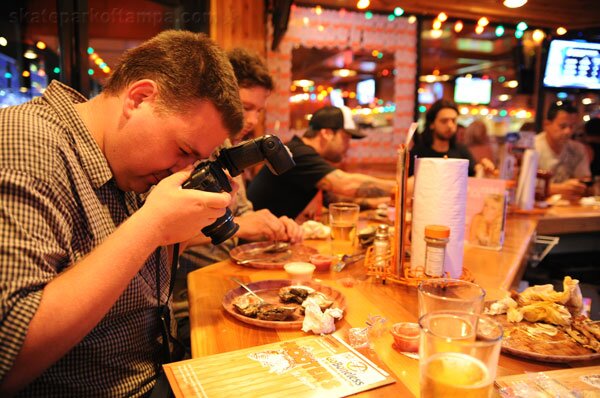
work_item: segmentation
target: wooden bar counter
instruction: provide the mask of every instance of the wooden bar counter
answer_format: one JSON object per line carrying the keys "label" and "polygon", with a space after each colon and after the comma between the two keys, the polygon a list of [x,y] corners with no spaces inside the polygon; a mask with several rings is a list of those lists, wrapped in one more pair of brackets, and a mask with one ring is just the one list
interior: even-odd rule
{"label": "wooden bar counter", "polygon": [[[228,290],[237,287],[229,278],[233,276],[247,282],[274,279],[286,279],[285,271],[281,270],[265,270],[239,266],[227,260],[190,273],[188,277],[188,287],[190,311],[192,354],[194,358],[306,336],[301,330],[277,330],[261,328],[243,323],[228,315],[222,308],[222,299]],[[368,315],[380,315],[387,319],[387,326],[404,321],[417,322],[417,295],[416,288],[393,283],[384,284],[366,276],[361,263],[349,264],[342,272],[315,273],[313,278],[340,291],[346,298],[346,309],[343,319],[336,323],[337,335],[346,340],[348,328],[364,326]],[[512,216],[508,218],[506,241],[501,251],[487,250],[465,246],[464,262],[473,275],[476,282],[486,289],[488,299],[499,298],[519,281],[529,244],[535,233],[537,218],[525,216]],[[418,361],[407,357],[392,348],[392,336],[385,331],[382,336],[372,341],[372,350],[361,351],[385,370],[391,373],[398,382],[391,385],[359,394],[365,397],[419,396],[419,378]],[[516,374],[564,368],[568,365],[542,363],[501,355],[497,377]],[[327,250],[327,241],[309,241],[305,243],[323,251]],[[346,287],[343,282],[354,281],[354,286]]]}

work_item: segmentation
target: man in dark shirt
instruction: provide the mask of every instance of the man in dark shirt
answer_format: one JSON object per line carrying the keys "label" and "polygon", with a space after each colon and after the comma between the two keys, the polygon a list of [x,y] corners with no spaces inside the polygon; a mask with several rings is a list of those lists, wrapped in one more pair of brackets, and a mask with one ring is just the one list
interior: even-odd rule
{"label": "man in dark shirt", "polygon": [[358,173],[348,173],[334,167],[331,163],[337,163],[341,161],[349,148],[350,140],[364,138],[364,134],[357,130],[348,107],[337,107],[327,106],[316,111],[312,117],[308,129],[302,137],[295,136],[286,144],[293,155],[296,166],[280,176],[274,175],[264,166],[248,186],[248,198],[253,202],[255,209],[267,208],[278,217],[285,215],[295,219],[306,207],[320,190],[329,191],[335,194],[348,197],[378,197],[390,195],[395,186],[395,181],[381,179]]}
{"label": "man in dark shirt", "polygon": [[469,160],[469,176],[475,175],[475,161],[472,155],[466,146],[457,143],[456,137],[458,110],[455,104],[446,100],[437,100],[426,113],[425,128],[422,134],[418,137],[418,141],[410,153],[411,156],[409,168],[409,175],[413,175],[415,158],[431,157],[440,158],[447,156],[449,158],[460,158]]}

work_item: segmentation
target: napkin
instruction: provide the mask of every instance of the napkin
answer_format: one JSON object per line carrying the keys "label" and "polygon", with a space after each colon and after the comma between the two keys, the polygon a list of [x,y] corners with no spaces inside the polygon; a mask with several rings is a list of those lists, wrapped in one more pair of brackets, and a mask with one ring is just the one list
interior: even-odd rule
{"label": "napkin", "polygon": [[338,308],[330,308],[322,312],[318,301],[312,297],[308,297],[302,304],[305,309],[305,315],[302,328],[302,331],[307,332],[311,331],[315,334],[327,334],[335,332],[335,319],[341,318],[343,314],[342,310]]}
{"label": "napkin", "polygon": [[327,239],[330,235],[331,230],[330,227],[323,224],[317,221],[311,220],[307,220],[309,221],[304,222],[301,226],[303,230],[303,235],[304,239]]}

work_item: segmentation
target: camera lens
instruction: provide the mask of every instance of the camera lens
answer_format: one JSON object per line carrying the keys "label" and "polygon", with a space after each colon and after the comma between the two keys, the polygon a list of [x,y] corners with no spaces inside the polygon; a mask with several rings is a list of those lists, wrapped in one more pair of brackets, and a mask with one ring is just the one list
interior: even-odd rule
{"label": "camera lens", "polygon": [[225,214],[217,219],[213,224],[207,226],[202,229],[202,233],[206,236],[211,238],[211,244],[217,245],[222,243],[233,236],[239,229],[239,225],[233,221],[233,216],[230,209],[226,209]]}

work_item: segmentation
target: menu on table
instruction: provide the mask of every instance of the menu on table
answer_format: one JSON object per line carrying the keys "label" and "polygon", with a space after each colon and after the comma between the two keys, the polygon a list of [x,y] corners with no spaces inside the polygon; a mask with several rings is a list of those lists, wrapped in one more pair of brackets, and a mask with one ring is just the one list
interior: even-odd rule
{"label": "menu on table", "polygon": [[396,382],[390,375],[335,336],[313,336],[306,337],[259,346],[172,363],[164,365],[165,372],[176,397],[232,397],[249,396],[272,397],[292,396],[313,397],[342,397]]}
{"label": "menu on table", "polygon": [[501,377],[496,379],[495,383],[499,390],[500,396],[504,398],[527,398],[531,397],[546,398],[562,397],[567,398],[594,397],[600,397],[600,366],[589,366],[576,368],[535,373],[536,372]]}

